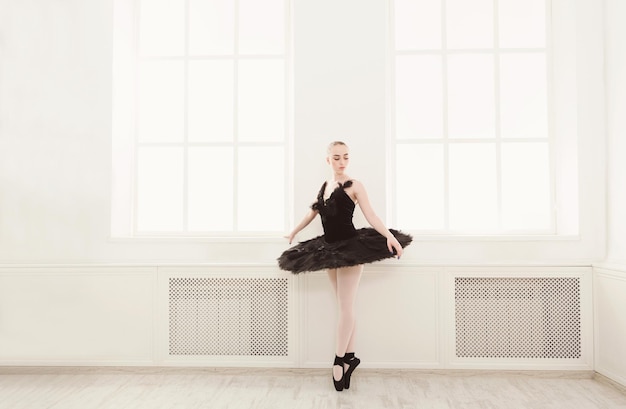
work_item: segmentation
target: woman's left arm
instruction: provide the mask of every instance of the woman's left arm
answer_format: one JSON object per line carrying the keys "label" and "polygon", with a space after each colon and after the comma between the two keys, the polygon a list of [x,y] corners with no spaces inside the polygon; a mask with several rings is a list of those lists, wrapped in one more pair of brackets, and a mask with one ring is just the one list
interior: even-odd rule
{"label": "woman's left arm", "polygon": [[395,249],[398,259],[402,255],[403,251],[402,247],[398,241],[384,224],[380,218],[377,215],[371,205],[365,187],[358,181],[354,181],[352,186],[353,188],[354,195],[360,208],[368,223],[378,232],[382,235],[387,238],[387,247],[391,253]]}

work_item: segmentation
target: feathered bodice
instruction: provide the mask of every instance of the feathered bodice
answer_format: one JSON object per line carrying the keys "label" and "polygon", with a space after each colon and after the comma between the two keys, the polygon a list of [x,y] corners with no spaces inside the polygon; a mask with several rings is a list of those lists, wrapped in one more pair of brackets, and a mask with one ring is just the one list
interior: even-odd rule
{"label": "feathered bodice", "polygon": [[310,207],[318,211],[321,217],[324,233],[324,238],[326,242],[330,243],[350,238],[356,236],[356,230],[352,222],[353,215],[355,208],[355,203],[345,191],[344,189],[352,186],[352,181],[347,181],[343,184],[339,183],[328,198],[324,200],[324,194],[326,190],[327,182],[324,182],[317,196],[317,201]]}

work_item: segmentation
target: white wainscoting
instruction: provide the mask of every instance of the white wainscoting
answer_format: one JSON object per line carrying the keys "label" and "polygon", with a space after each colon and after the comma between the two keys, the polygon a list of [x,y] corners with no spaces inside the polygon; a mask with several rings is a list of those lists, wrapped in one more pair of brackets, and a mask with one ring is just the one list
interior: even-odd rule
{"label": "white wainscoting", "polygon": [[626,383],[626,265],[618,265],[602,264],[594,267],[594,279],[593,283],[594,291],[595,353],[595,371],[625,386]]}
{"label": "white wainscoting", "polygon": [[[293,275],[279,271],[274,265],[236,264],[202,265],[122,266],[118,265],[86,266],[0,266],[0,365],[240,366],[261,367],[328,367],[334,355],[336,308],[330,285],[324,272]],[[592,271],[590,267],[558,266],[418,266],[392,261],[366,265],[358,296],[357,353],[363,360],[363,366],[371,368],[593,370]],[[520,295],[534,291],[524,280],[535,282],[542,278],[574,278],[580,295],[575,305],[578,320],[570,328],[579,334],[580,353],[570,359],[500,356],[457,356],[455,283],[459,277],[478,278],[479,291],[486,291],[480,277],[505,279],[506,287],[524,282]],[[507,298],[507,304],[494,304],[497,312],[503,309],[515,317],[516,298],[527,299],[526,295],[500,297],[495,289],[496,299]],[[518,339],[531,325],[525,319],[513,327]],[[532,306],[541,309],[546,291]],[[481,304],[482,294],[475,300],[471,294],[469,302]],[[259,287],[269,294],[254,294]],[[197,345],[203,342],[220,343],[216,345]]]}
{"label": "white wainscoting", "polygon": [[66,267],[0,267],[0,365],[153,365],[155,358],[155,339],[154,332],[156,316],[156,268],[146,267],[114,267],[70,266]]}

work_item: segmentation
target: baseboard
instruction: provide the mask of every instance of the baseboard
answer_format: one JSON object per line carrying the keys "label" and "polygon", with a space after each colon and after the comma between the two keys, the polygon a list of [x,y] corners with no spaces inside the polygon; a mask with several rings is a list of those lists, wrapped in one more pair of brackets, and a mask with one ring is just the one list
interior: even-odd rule
{"label": "baseboard", "polygon": [[626,394],[626,384],[623,384],[609,377],[598,372],[594,372],[593,379],[611,386],[619,390],[623,393]]}

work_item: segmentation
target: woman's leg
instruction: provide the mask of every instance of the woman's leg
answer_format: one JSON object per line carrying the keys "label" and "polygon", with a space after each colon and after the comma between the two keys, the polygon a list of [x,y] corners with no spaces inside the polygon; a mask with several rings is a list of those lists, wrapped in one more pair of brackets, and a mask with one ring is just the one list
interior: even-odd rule
{"label": "woman's leg", "polygon": [[[340,357],[344,356],[347,351],[353,351],[354,345],[354,332],[356,319],[355,308],[356,295],[363,269],[362,265],[330,270],[328,272],[331,284],[335,290],[339,310],[339,314],[337,330],[336,355]],[[340,379],[342,371],[340,367],[335,366],[333,369],[335,379]]]}
{"label": "woman's leg", "polygon": [[[334,291],[335,297],[337,300],[337,269],[328,269],[328,276]],[[333,377],[335,380],[339,380],[342,376],[343,371],[341,367],[334,364],[333,369]]]}
{"label": "woman's leg", "polygon": [[[338,301],[337,284],[337,269],[328,269],[328,274],[335,296]],[[356,321],[355,320],[352,330],[349,342],[345,352],[354,352],[355,348]],[[361,268],[362,273],[362,266],[355,266]]]}

